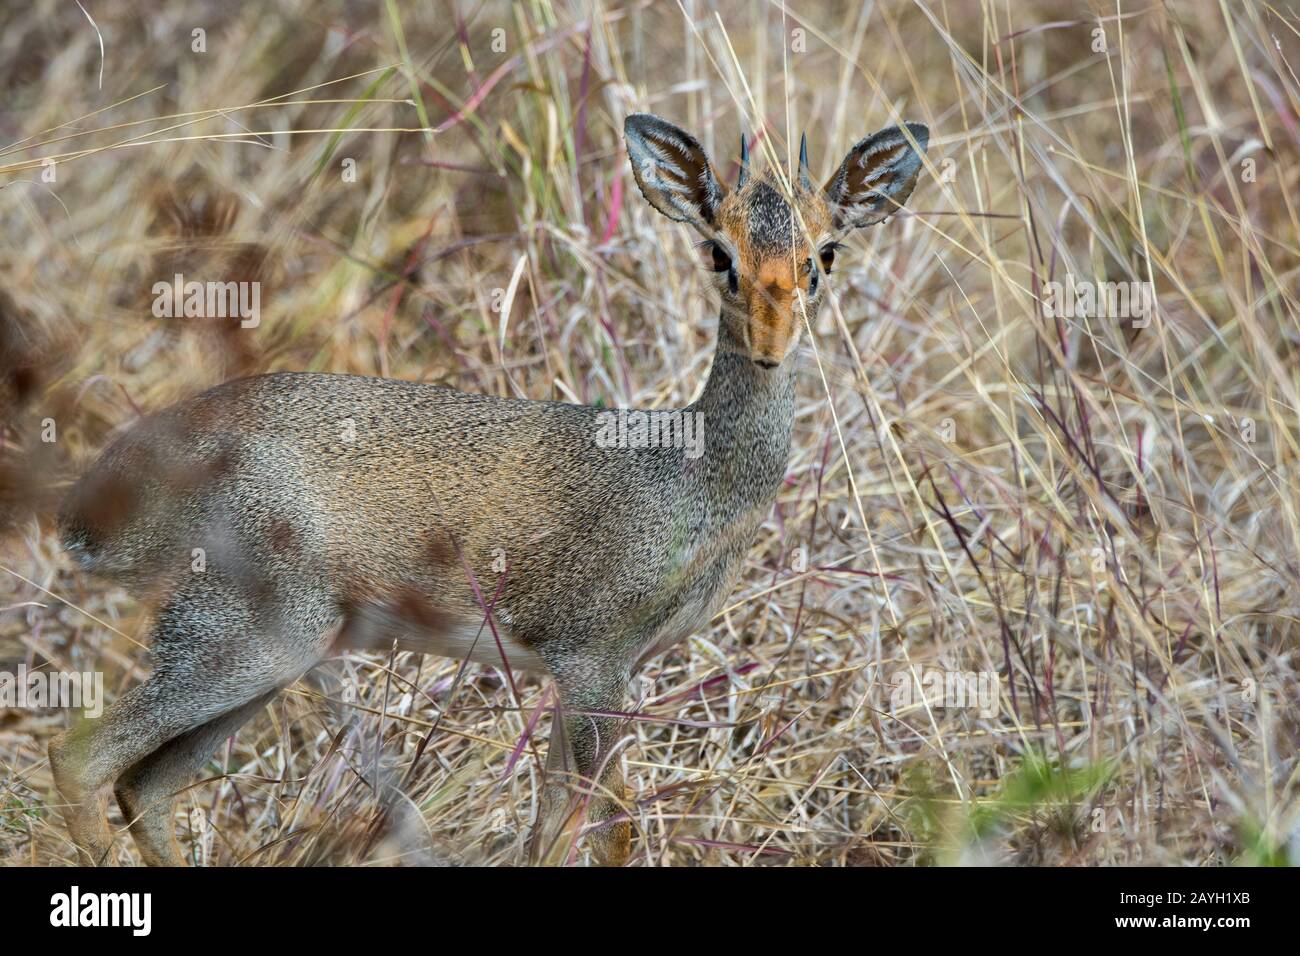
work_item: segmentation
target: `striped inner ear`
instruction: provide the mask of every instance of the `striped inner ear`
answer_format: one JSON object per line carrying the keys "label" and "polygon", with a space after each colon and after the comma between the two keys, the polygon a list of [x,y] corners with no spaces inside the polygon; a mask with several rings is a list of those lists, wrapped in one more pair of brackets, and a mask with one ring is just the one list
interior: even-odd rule
{"label": "striped inner ear", "polygon": [[888,188],[890,178],[898,169],[900,162],[910,149],[906,141],[888,145],[875,151],[864,151],[850,168],[847,182],[848,194],[847,198],[851,202],[863,202],[880,186]]}
{"label": "striped inner ear", "polygon": [[695,139],[678,128],[655,117],[639,115],[627,118],[625,133],[635,178],[643,195],[660,212],[677,221],[712,224],[718,207],[724,197],[724,191],[714,173],[704,150]]}
{"label": "striped inner ear", "polygon": [[[841,225],[866,225],[876,222],[897,211],[907,199],[915,187],[922,164],[920,155],[899,127],[889,127],[859,142],[849,153],[826,187],[827,196]],[[928,143],[928,129],[921,124],[909,123],[906,128],[918,146],[924,151]]]}

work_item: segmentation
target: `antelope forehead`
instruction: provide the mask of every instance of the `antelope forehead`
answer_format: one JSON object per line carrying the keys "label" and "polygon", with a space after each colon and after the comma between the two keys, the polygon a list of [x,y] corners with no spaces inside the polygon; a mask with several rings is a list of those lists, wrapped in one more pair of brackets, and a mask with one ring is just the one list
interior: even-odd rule
{"label": "antelope forehead", "polygon": [[765,257],[784,255],[788,258],[793,246],[796,226],[790,205],[778,191],[766,182],[755,183],[746,199],[746,211],[750,241],[754,249]]}

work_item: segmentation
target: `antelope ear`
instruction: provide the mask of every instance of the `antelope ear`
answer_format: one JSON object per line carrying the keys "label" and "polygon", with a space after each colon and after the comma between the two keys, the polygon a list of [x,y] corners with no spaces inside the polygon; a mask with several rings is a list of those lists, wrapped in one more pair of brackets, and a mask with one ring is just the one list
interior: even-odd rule
{"label": "antelope ear", "polygon": [[652,206],[672,220],[688,222],[707,235],[711,230],[717,210],[726,194],[726,188],[718,180],[703,148],[693,137],[677,127],[651,114],[632,114],[625,119],[624,132],[634,177],[643,195]]}
{"label": "antelope ear", "polygon": [[850,150],[839,168],[825,186],[826,197],[832,208],[837,226],[841,228],[861,227],[874,224],[901,209],[915,187],[922,164],[920,155],[928,146],[929,130],[924,124],[906,122],[906,134],[897,126],[891,126],[861,140]]}

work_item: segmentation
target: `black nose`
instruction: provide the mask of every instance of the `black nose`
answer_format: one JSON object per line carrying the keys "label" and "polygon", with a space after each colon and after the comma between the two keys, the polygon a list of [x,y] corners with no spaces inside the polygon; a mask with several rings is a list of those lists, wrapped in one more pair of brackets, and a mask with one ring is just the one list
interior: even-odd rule
{"label": "black nose", "polygon": [[765,369],[771,369],[776,368],[779,364],[779,362],[769,359],[754,359],[756,364]]}

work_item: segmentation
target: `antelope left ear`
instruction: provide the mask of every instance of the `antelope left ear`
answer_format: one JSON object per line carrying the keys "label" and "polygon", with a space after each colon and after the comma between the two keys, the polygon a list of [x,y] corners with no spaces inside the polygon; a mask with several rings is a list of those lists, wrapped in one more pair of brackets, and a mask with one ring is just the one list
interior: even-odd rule
{"label": "antelope left ear", "polygon": [[906,133],[897,126],[891,126],[863,139],[854,146],[824,188],[838,227],[847,229],[875,224],[900,209],[915,188],[922,164],[920,156],[928,147],[929,131],[925,124],[904,123]]}
{"label": "antelope left ear", "polygon": [[632,114],[625,119],[624,134],[635,180],[646,199],[660,212],[672,220],[688,222],[705,235],[710,233],[718,207],[726,196],[726,188],[720,183],[704,150],[696,139],[674,125],[650,114]]}

